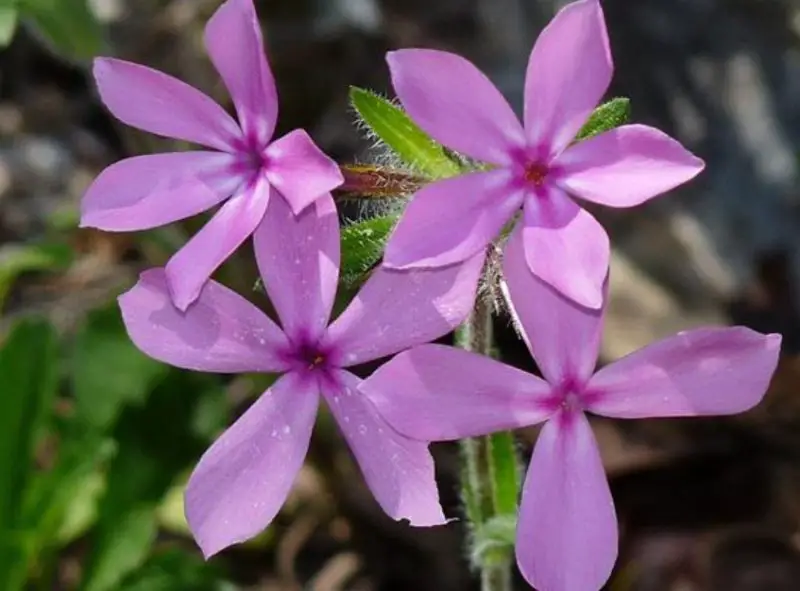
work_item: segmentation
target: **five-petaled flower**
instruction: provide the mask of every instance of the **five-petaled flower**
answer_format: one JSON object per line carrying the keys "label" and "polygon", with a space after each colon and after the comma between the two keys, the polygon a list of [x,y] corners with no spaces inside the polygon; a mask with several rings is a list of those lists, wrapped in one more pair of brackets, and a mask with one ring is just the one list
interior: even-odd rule
{"label": "five-petaled flower", "polygon": [[191,528],[206,557],[257,534],[273,519],[285,499],[306,455],[320,396],[327,402],[360,466],[369,487],[384,510],[395,519],[408,518],[413,525],[433,525],[445,522],[435,486],[433,465],[426,443],[406,438],[387,425],[367,399],[357,391],[361,380],[343,368],[374,360],[442,336],[463,321],[473,304],[482,263],[481,256],[447,268],[409,272],[377,269],[343,313],[328,327],[338,279],[340,251],[338,217],[330,194],[295,215],[281,198],[270,200],[266,217],[254,233],[256,258],[267,292],[280,320],[282,329],[245,299],[210,279],[185,314],[173,308],[161,268],[144,272],[137,285],[119,298],[123,319],[132,341],[148,355],[179,367],[210,372],[280,372],[284,374],[205,453],[191,477],[186,492],[186,515]]}
{"label": "five-petaled flower", "polygon": [[385,264],[393,268],[434,267],[460,261],[482,250],[522,206],[526,262],[531,272],[575,302],[596,309],[602,305],[602,286],[609,264],[609,237],[592,215],[577,205],[567,194],[612,207],[632,207],[691,179],[703,169],[704,163],[662,132],[644,125],[627,125],[571,145],[578,132],[608,88],[613,69],[603,13],[598,0],[581,0],[565,7],[543,31],[531,53],[525,82],[524,129],[501,94],[473,64],[457,55],[434,50],[404,49],[387,54],[395,92],[411,117],[440,143],[494,167],[429,184],[414,196],[387,246]]}
{"label": "five-petaled flower", "polygon": [[360,386],[389,423],[405,435],[427,441],[451,440],[546,422],[539,435],[524,484],[518,521],[516,547],[517,560],[524,577],[539,591],[598,590],[609,577],[616,558],[618,534],[614,508],[597,445],[584,412],[615,418],[672,417],[733,414],[749,409],[762,399],[777,363],[781,339],[780,335],[763,335],[746,328],[707,328],[687,331],[648,346],[593,373],[598,354],[603,312],[575,305],[526,271],[523,230],[516,228],[505,251],[504,271],[507,290],[527,344],[547,381],[489,358],[441,345],[425,345],[397,355]]}
{"label": "five-petaled flower", "polygon": [[161,226],[200,213],[226,200],[214,217],[166,264],[166,274],[175,306],[185,311],[212,273],[249,237],[265,215],[270,199],[284,198],[296,214],[343,182],[338,165],[321,152],[304,130],[295,130],[272,142],[279,107],[275,83],[264,53],[262,37],[252,0],[229,0],[218,9],[206,26],[205,42],[209,55],[227,86],[236,108],[239,124],[208,96],[175,78],[140,65],[109,58],[96,59],[94,73],[103,102],[117,118],[127,124],[149,132],[206,146],[218,151],[196,151],[139,156],[123,160],[107,168],[95,181],[83,199],[81,225],[112,231],[141,230]]}

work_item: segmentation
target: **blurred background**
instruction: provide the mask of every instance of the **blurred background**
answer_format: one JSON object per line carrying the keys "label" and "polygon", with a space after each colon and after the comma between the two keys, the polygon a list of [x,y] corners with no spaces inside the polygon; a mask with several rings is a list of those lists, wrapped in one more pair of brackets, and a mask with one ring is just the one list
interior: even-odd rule
{"label": "blurred background", "polygon": [[[169,590],[460,591],[478,588],[465,560],[463,524],[421,531],[388,520],[373,501],[331,420],[321,414],[309,457],[284,511],[266,533],[205,563],[188,535],[180,498],[189,471],[213,438],[269,384],[264,376],[207,376],[167,368],[138,354],[123,331],[114,299],[146,267],[162,264],[204,220],[144,233],[109,234],[77,229],[79,197],[101,169],[122,157],[182,147],[126,128],[105,112],[92,86],[91,56],[113,55],[163,70],[206,91],[230,108],[224,89],[204,53],[201,30],[220,0],[0,0],[0,166],[0,540],[0,590]],[[744,415],[726,420],[594,421],[616,500],[622,534],[620,561],[608,588],[614,591],[774,591],[800,589],[800,291],[800,184],[800,1],[778,0],[604,0],[617,72],[609,95],[631,97],[634,121],[652,124],[675,136],[707,161],[707,172],[687,187],[632,211],[596,211],[613,236],[612,295],[602,356],[612,360],[669,333],[698,324],[741,324],[784,335],[784,356],[764,404]],[[256,1],[281,97],[279,133],[303,126],[339,162],[370,162],[370,143],[355,129],[347,95],[349,84],[391,94],[383,54],[392,47],[423,46],[454,50],[477,62],[520,109],[524,68],[535,37],[560,4],[549,0],[266,0]],[[434,451],[446,514],[459,518],[458,455],[454,446],[436,445]],[[217,276],[258,302],[255,269],[244,248]],[[503,359],[530,370],[531,360],[502,317],[495,326]],[[527,457],[536,433],[519,432],[520,450]]]}

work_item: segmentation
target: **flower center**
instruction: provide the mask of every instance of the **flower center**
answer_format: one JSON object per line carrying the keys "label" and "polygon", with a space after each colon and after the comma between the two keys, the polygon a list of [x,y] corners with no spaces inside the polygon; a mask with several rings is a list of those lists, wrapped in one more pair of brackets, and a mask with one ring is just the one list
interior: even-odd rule
{"label": "flower center", "polygon": [[550,171],[548,166],[539,162],[531,162],[525,166],[523,174],[524,180],[535,187],[542,187],[546,181]]}
{"label": "flower center", "polygon": [[299,360],[303,362],[307,369],[312,370],[324,365],[327,359],[327,355],[316,347],[304,346],[298,352]]}
{"label": "flower center", "polygon": [[561,402],[561,406],[564,411],[569,413],[583,410],[583,404],[580,396],[572,391],[567,391],[563,396]]}
{"label": "flower center", "polygon": [[288,356],[294,366],[299,370],[313,371],[318,370],[324,370],[328,365],[330,361],[330,352],[320,347],[318,343],[308,341],[304,341],[295,345],[293,349]]}

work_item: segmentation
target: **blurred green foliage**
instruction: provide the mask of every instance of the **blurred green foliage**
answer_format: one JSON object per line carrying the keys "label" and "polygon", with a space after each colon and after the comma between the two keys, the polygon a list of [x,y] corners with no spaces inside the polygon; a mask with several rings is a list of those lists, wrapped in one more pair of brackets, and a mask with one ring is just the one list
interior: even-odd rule
{"label": "blurred green foliage", "polygon": [[[212,440],[228,422],[224,384],[221,377],[172,369],[143,356],[130,342],[114,302],[89,313],[78,330],[61,335],[44,319],[24,318],[16,322],[0,342],[0,375],[2,379],[0,402],[0,524],[0,590],[13,591],[31,588],[51,589],[61,561],[73,546],[84,544],[80,582],[75,587],[83,591],[128,590],[195,590],[224,591],[234,589],[218,566],[208,565],[185,533],[176,541],[174,523],[183,521],[181,504],[165,503],[169,493],[184,485],[186,475]],[[170,541],[161,540],[162,519],[172,523]]]}
{"label": "blurred green foliage", "polygon": [[0,47],[7,45],[11,40],[20,21],[30,25],[33,31],[45,40],[54,51],[67,58],[86,60],[104,52],[105,45],[102,27],[91,10],[87,0],[0,0],[3,4],[0,8]]}

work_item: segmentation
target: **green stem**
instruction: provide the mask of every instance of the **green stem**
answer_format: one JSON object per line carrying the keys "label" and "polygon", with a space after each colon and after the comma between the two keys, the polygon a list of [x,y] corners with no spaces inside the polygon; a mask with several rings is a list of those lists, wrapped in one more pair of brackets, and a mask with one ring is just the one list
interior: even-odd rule
{"label": "green stem", "polygon": [[[470,545],[476,546],[487,523],[498,516],[515,514],[518,486],[518,465],[512,434],[503,432],[483,437],[465,439],[461,441],[463,463],[462,478],[462,494],[468,521],[472,530]],[[458,347],[490,357],[493,349],[492,316],[490,306],[480,296],[471,315],[457,333],[456,339]],[[496,547],[490,555],[470,549],[474,565],[481,571],[481,591],[511,591],[511,547],[498,551]]]}

